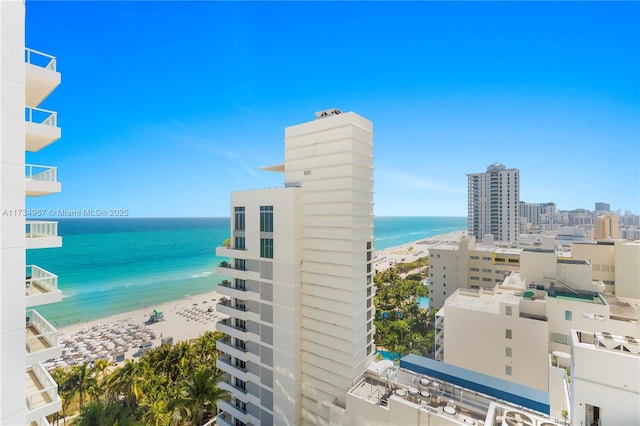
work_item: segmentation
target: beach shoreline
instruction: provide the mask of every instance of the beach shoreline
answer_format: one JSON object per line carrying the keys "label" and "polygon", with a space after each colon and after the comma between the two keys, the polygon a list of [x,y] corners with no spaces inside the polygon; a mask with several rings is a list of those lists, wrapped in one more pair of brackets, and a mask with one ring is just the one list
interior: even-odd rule
{"label": "beach shoreline", "polygon": [[[174,343],[194,339],[209,331],[215,331],[217,322],[226,316],[217,312],[217,301],[224,296],[214,291],[168,301],[163,303],[84,322],[74,323],[59,328],[60,344],[65,347],[65,357],[57,359],[58,366],[74,365],[72,355],[78,357],[75,347],[81,345],[92,335],[126,333],[128,328],[133,329],[141,336],[133,343],[129,342],[128,349],[124,352],[124,359],[136,359],[139,355],[139,344],[151,342],[151,347],[160,346],[164,339],[171,338]],[[377,251],[373,260],[376,272],[381,272],[401,262],[411,262],[428,255],[429,248],[439,244],[459,241],[461,237],[466,235],[466,229],[419,239],[411,242]],[[164,319],[153,323],[147,322],[154,308],[162,311]],[[96,349],[89,350],[84,348],[85,356],[80,362],[89,361],[99,356]],[[93,339],[97,345],[105,347],[109,342],[107,337],[102,337],[103,341]],[[111,352],[109,358],[115,358]],[[61,362],[64,358],[70,362]]]}

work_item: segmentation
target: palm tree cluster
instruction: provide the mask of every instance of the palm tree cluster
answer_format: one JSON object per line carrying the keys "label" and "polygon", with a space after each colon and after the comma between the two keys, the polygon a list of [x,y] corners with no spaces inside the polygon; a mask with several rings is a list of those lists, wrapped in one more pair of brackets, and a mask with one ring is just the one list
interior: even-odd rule
{"label": "palm tree cluster", "polygon": [[63,401],[62,414],[66,419],[71,401],[77,401],[80,413],[73,424],[98,426],[107,425],[153,425],[158,426],[201,425],[216,414],[216,400],[229,398],[228,393],[217,386],[224,373],[215,366],[219,352],[216,348],[216,342],[221,333],[207,332],[198,338],[172,345],[164,344],[147,352],[136,361],[128,360],[120,367],[110,369],[107,360],[98,360],[91,366],[86,364],[64,369],[59,367],[52,374],[59,386],[59,393]]}
{"label": "palm tree cluster", "polygon": [[[398,268],[390,268],[377,274],[374,278],[376,293],[374,300],[376,311],[374,322],[376,329],[376,343],[383,346],[392,353],[398,353],[402,356],[411,353],[426,356],[432,355],[435,334],[434,323],[435,310],[420,308],[418,301],[420,297],[428,296],[428,288],[422,283],[420,275],[411,275],[404,279],[400,276]],[[403,270],[409,270],[400,264]]]}

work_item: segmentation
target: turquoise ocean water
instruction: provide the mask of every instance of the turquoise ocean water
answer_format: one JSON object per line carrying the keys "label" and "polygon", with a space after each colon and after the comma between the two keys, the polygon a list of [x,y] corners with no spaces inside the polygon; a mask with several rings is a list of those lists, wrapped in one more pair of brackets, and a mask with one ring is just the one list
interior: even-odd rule
{"label": "turquoise ocean water", "polygon": [[[87,219],[59,219],[59,233],[63,238],[63,248],[27,250],[27,263],[37,265],[59,276],[59,287],[63,293],[62,302],[36,307],[49,321],[62,327],[72,322],[92,320],[185,297],[213,291],[222,277],[215,274],[215,268],[223,258],[216,257],[214,248],[230,235],[230,218],[149,218]],[[466,217],[375,217],[375,248],[379,250],[439,234],[466,229]]]}

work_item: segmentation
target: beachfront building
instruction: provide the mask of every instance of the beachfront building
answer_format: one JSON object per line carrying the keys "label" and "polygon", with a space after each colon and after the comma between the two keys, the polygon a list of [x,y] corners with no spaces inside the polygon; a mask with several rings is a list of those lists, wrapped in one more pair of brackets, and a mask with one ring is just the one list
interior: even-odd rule
{"label": "beachfront building", "polygon": [[229,247],[218,247],[216,253],[231,260],[217,271],[229,277],[218,289],[227,299],[218,306],[218,311],[229,317],[217,325],[226,336],[217,343],[224,354],[216,363],[227,375],[221,386],[232,394],[231,401],[219,401],[218,425],[261,424],[344,424],[347,393],[352,384],[368,367],[375,351],[373,339],[373,188],[372,123],[353,112],[341,113],[338,109],[318,112],[314,121],[285,128],[285,163],[263,169],[284,173],[284,188],[234,192],[231,196],[231,235]]}
{"label": "beachfront building", "polygon": [[0,269],[2,276],[0,301],[0,425],[47,425],[46,416],[56,412],[62,407],[57,391],[57,385],[41,363],[45,360],[59,356],[61,351],[57,341],[58,331],[33,307],[62,300],[57,285],[57,276],[35,265],[26,265],[26,249],[60,247],[61,241],[57,234],[57,222],[31,221],[25,216],[33,216],[26,208],[25,196],[42,196],[60,191],[56,167],[25,164],[25,151],[37,153],[60,138],[60,129],[57,125],[56,113],[42,109],[40,105],[60,83],[60,74],[56,69],[56,58],[25,47],[25,5],[23,1],[2,1],[0,5],[0,92],[1,96],[0,119],[0,211]]}
{"label": "beachfront building", "polygon": [[468,174],[468,235],[475,237],[477,241],[482,241],[487,234],[492,234],[496,241],[514,241],[518,238],[519,228],[519,169],[507,169],[503,164],[495,163],[488,167],[486,173],[478,173]]}
{"label": "beachfront building", "polygon": [[[513,272],[500,284],[491,289],[472,290],[460,289],[448,299],[436,318],[436,359],[465,368],[546,391],[551,387],[548,375],[548,357],[550,353],[570,354],[570,333],[572,328],[592,332],[603,332],[636,338],[640,336],[639,308],[640,299],[624,298],[603,291],[605,285],[592,279],[592,268],[588,261],[559,259],[553,250],[537,249],[524,249],[521,254],[521,272]],[[635,274],[636,286],[640,285]]]}
{"label": "beachfront building", "polygon": [[511,271],[519,270],[521,248],[501,247],[494,244],[491,235],[482,243],[476,243],[475,237],[463,237],[458,244],[440,244],[429,249],[430,267],[429,272],[430,286],[429,301],[431,309],[440,309],[444,304],[445,300],[460,288],[478,289],[483,288],[492,288],[497,283],[501,283]]}

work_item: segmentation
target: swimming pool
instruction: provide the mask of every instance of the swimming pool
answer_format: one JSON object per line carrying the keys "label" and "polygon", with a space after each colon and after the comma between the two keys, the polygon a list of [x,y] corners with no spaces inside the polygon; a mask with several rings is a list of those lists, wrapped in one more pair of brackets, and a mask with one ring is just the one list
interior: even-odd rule
{"label": "swimming pool", "polygon": [[429,297],[424,297],[424,296],[419,298],[419,307],[422,308],[429,308]]}
{"label": "swimming pool", "polygon": [[389,351],[377,350],[377,353],[381,355],[383,359],[392,360],[396,360],[401,358],[401,353],[397,352],[393,352],[393,353]]}

